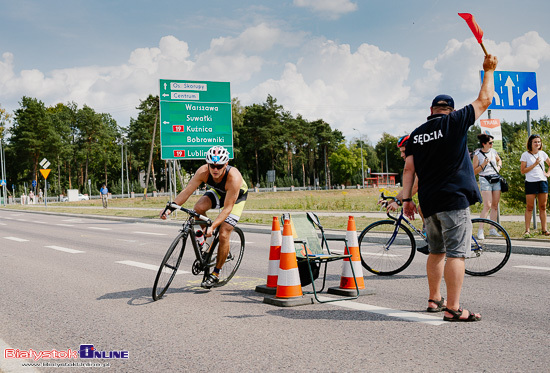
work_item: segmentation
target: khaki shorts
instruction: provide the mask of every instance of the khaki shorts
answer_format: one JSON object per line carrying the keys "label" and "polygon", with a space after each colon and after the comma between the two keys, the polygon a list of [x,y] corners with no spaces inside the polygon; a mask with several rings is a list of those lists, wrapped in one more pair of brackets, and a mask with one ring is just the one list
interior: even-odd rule
{"label": "khaki shorts", "polygon": [[469,257],[471,249],[472,231],[472,225],[469,208],[461,210],[456,210],[436,213],[426,219],[426,229],[430,253],[438,254],[445,253],[447,257],[454,258],[462,258]]}

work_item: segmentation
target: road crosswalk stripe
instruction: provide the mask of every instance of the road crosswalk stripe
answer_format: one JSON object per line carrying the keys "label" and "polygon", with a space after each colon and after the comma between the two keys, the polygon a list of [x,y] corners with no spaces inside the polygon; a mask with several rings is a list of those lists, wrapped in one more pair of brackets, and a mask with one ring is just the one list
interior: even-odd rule
{"label": "road crosswalk stripe", "polygon": [[[407,321],[418,322],[435,326],[444,324],[448,324],[448,322],[443,321],[443,315],[437,316],[425,315],[427,314],[399,310],[366,304],[348,301],[340,301],[338,302],[331,303],[331,305],[361,311],[379,314],[385,316],[399,318]],[[329,297],[321,297],[320,295],[319,300],[329,300]]]}

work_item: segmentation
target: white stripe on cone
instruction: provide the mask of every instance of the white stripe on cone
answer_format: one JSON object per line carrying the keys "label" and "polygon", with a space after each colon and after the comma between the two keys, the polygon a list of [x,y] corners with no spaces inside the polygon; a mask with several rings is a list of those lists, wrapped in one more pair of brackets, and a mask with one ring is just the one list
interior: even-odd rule
{"label": "white stripe on cone", "polygon": [[268,275],[273,276],[277,276],[278,274],[280,264],[280,260],[270,260],[268,264]]}
{"label": "white stripe on cone", "polygon": [[281,246],[282,236],[280,231],[272,231],[271,237],[270,246]]}
{"label": "white stripe on cone", "polygon": [[[343,264],[342,273],[342,277],[354,278],[352,271],[348,262],[344,260]],[[362,265],[360,261],[351,261],[356,277],[358,278],[363,276],[362,271]]]}
{"label": "white stripe on cone", "polygon": [[296,285],[300,286],[301,284],[299,279],[299,275],[298,268],[294,268],[287,270],[279,269],[278,276],[278,281],[277,285],[280,286],[296,286]]}

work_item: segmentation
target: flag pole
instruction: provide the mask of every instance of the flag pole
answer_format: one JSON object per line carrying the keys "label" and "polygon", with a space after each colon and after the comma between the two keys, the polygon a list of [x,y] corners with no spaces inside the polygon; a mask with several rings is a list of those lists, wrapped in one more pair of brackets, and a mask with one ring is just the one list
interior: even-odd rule
{"label": "flag pole", "polygon": [[479,43],[485,54],[485,56],[488,56],[488,54],[483,44],[484,43]]}

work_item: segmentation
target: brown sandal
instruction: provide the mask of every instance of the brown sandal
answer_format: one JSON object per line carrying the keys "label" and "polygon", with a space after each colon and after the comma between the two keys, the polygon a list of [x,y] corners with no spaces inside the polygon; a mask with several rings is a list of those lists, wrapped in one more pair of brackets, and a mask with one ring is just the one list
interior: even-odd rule
{"label": "brown sandal", "polygon": [[427,312],[433,312],[431,313],[440,312],[445,308],[444,301],[446,300],[442,297],[440,301],[436,301],[431,299],[428,300],[429,303],[432,302],[437,305],[435,306],[437,307],[427,307]]}
{"label": "brown sandal", "polygon": [[541,234],[544,236],[550,236],[550,232],[546,231],[541,231]]}
{"label": "brown sandal", "polygon": [[463,310],[464,309],[460,308],[456,311],[455,311],[451,309],[445,308],[444,311],[449,313],[453,316],[451,317],[444,316],[443,319],[444,321],[457,322],[472,322],[479,321],[481,320],[481,316],[482,315],[478,316],[474,313],[470,311],[466,310],[465,311],[469,313],[468,317],[466,318],[459,318],[463,315]]}

